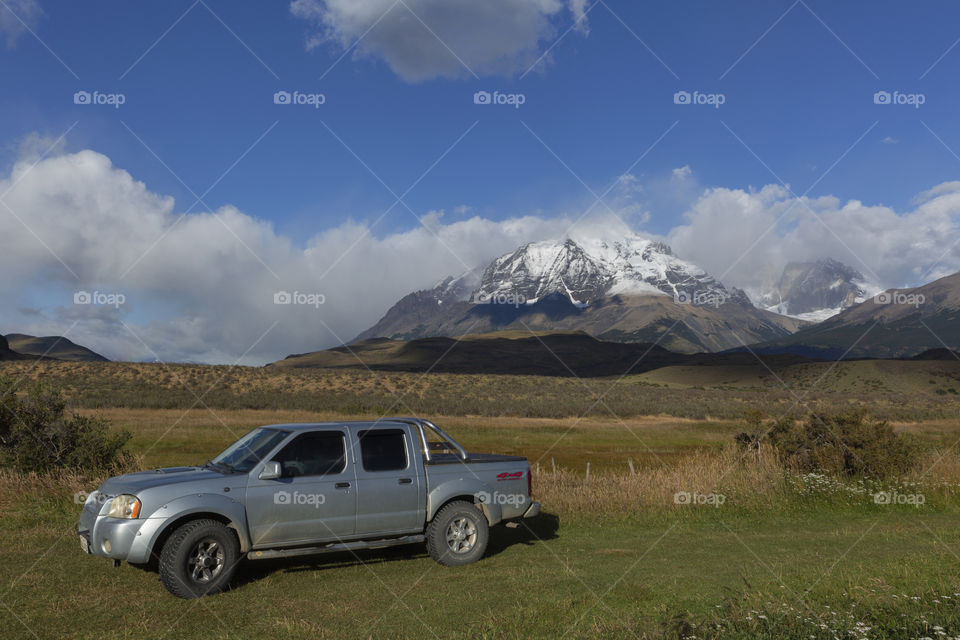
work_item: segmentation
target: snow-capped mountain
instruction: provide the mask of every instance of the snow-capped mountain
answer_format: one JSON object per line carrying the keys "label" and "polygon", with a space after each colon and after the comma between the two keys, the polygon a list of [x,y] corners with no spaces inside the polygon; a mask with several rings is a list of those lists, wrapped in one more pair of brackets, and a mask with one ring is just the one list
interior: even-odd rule
{"label": "snow-capped mountain", "polygon": [[860,272],[834,259],[827,258],[813,262],[792,262],[786,265],[777,285],[761,297],[759,306],[774,312],[814,321],[822,321],[839,313],[843,310],[865,300],[879,292],[880,288],[867,282]]}
{"label": "snow-capped mountain", "polygon": [[586,305],[605,296],[620,295],[667,295],[679,302],[687,302],[697,306],[709,305],[716,306],[730,302],[750,304],[743,291],[726,289],[722,284],[696,265],[676,257],[667,245],[637,236],[632,236],[615,242],[600,240],[581,244],[569,239],[563,242],[540,242],[526,244],[511,253],[495,259],[485,271],[474,297],[478,301],[509,300],[532,305],[549,294],[565,295],[574,305]]}
{"label": "snow-capped mountain", "polygon": [[626,342],[655,342],[664,347],[682,351],[716,351],[788,335],[800,326],[799,321],[754,307],[744,292],[727,287],[697,266],[674,255],[667,245],[637,236],[630,236],[615,240],[586,239],[528,243],[492,261],[478,278],[473,272],[440,281],[434,288],[409,294],[392,306],[376,325],[361,333],[356,340],[380,337],[407,339],[434,336],[452,336],[510,329],[517,330],[560,331],[581,330],[600,338]]}

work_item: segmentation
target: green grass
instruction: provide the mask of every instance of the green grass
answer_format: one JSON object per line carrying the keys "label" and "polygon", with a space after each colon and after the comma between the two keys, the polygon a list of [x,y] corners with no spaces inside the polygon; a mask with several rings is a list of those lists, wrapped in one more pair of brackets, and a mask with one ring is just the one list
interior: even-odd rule
{"label": "green grass", "polygon": [[[243,565],[233,591],[199,601],[182,601],[167,595],[155,575],[124,566],[115,570],[104,560],[81,555],[72,529],[76,511],[71,500],[62,498],[44,503],[22,502],[14,517],[0,520],[0,531],[7,542],[0,551],[6,592],[0,614],[6,638],[99,638],[185,637],[196,638],[278,637],[361,638],[426,637],[511,638],[534,637],[658,637],[720,622],[750,638],[768,628],[769,637],[806,637],[821,630],[777,614],[791,606],[802,616],[831,619],[830,611],[856,603],[854,621],[919,627],[919,612],[932,624],[960,631],[957,607],[935,605],[932,598],[960,591],[955,550],[960,548],[956,514],[905,509],[847,510],[824,506],[797,514],[754,514],[714,509],[666,518],[659,514],[636,513],[600,520],[572,515],[560,517],[557,531],[541,522],[535,530],[496,528],[490,555],[478,564],[460,568],[439,567],[417,547],[380,552]],[[869,612],[881,601],[894,609],[877,622]],[[766,622],[748,613],[752,609],[769,616]],[[908,598],[922,597],[923,607]]]}

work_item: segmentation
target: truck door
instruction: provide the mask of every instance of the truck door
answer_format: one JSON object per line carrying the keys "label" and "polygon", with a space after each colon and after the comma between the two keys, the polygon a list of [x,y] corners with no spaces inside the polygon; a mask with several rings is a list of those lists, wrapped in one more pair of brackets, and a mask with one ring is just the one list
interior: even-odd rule
{"label": "truck door", "polygon": [[424,530],[426,491],[424,484],[422,459],[417,441],[413,438],[409,428],[401,427],[366,428],[356,431],[357,462],[356,467],[358,489],[357,520],[357,534],[362,535],[415,533]]}
{"label": "truck door", "polygon": [[252,543],[255,547],[296,543],[337,541],[354,534],[357,508],[354,469],[347,452],[352,445],[344,429],[326,429],[298,434],[270,459],[280,463],[282,477],[263,481],[254,476],[248,482],[246,504]]}

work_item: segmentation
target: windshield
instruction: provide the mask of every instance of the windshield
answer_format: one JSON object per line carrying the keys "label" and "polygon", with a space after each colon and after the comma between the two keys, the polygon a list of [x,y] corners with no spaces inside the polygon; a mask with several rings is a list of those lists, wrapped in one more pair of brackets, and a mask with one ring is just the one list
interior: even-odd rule
{"label": "windshield", "polygon": [[279,444],[291,432],[270,428],[258,428],[241,438],[212,460],[213,465],[223,467],[232,472],[247,473]]}

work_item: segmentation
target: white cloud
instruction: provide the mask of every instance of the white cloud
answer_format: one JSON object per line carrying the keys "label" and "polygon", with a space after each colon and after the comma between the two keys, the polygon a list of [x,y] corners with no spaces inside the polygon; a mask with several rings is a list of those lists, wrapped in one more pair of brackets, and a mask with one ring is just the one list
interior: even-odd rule
{"label": "white cloud", "polygon": [[318,30],[308,38],[308,49],[330,42],[345,52],[356,44],[353,56],[384,60],[404,81],[418,82],[437,77],[457,78],[472,75],[507,75],[524,71],[542,56],[544,42],[557,34],[556,23],[563,17],[571,20],[576,30],[584,34],[588,31],[584,0],[453,0],[294,0],[289,7],[294,15],[312,24]]}
{"label": "white cloud", "polygon": [[39,3],[35,0],[5,0],[0,7],[0,35],[4,36],[8,47],[12,48],[16,45],[18,38],[30,29],[34,29],[37,22],[43,13]]}
{"label": "white cloud", "polygon": [[960,183],[944,183],[922,194],[913,210],[901,213],[885,206],[870,206],[854,199],[844,203],[833,197],[807,198],[797,202],[783,187],[770,185],[758,191],[717,188],[708,190],[686,214],[687,223],[671,230],[667,238],[678,254],[692,260],[723,281],[755,293],[772,284],[788,261],[804,261],[831,257],[858,269],[869,282],[885,287],[921,284],[960,270],[960,245],[953,246],[960,233]]}

